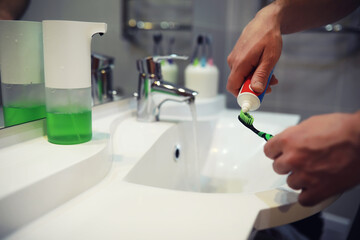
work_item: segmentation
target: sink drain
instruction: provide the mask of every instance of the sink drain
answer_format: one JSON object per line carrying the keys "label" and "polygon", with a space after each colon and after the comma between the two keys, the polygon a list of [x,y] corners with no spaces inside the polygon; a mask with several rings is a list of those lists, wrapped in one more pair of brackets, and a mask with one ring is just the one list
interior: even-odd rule
{"label": "sink drain", "polygon": [[174,150],[173,159],[175,162],[178,162],[180,158],[181,154],[181,146],[178,144],[174,146]]}

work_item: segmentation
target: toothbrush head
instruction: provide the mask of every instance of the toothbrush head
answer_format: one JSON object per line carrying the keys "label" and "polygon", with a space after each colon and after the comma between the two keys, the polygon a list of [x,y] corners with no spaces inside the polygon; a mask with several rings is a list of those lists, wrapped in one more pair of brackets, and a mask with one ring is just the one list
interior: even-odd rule
{"label": "toothbrush head", "polygon": [[254,118],[249,113],[245,112],[243,112],[242,109],[238,117],[239,121],[245,125],[247,127],[252,126],[253,122],[254,122]]}
{"label": "toothbrush head", "polygon": [[252,131],[260,137],[267,141],[273,137],[273,135],[263,132],[260,131],[256,129],[253,125],[254,120],[253,115],[252,117],[249,113],[241,111],[238,117],[238,118],[241,123]]}
{"label": "toothbrush head", "polygon": [[[204,37],[200,34],[199,36],[198,34],[197,41],[195,47],[195,48],[192,55],[190,63],[191,62],[195,67],[198,63],[198,60],[196,60],[198,53],[199,46],[203,45],[204,39]],[[194,62],[197,61],[196,63]]]}

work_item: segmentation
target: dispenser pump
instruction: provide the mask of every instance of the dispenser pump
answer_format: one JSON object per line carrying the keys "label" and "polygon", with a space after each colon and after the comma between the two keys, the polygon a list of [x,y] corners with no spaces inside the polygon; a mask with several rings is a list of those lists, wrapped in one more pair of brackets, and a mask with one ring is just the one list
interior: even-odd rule
{"label": "dispenser pump", "polygon": [[44,59],[46,87],[63,89],[68,88],[72,89],[77,88],[85,88],[91,86],[91,62],[90,58],[91,54],[91,40],[93,35],[98,33],[102,34],[106,32],[107,28],[107,23],[102,23],[67,21],[47,20],[43,22],[43,33]]}

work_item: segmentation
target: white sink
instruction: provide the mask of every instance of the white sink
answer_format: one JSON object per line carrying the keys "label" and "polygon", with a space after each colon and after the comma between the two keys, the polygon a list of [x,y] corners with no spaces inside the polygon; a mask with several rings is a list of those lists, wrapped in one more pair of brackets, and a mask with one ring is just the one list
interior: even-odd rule
{"label": "white sink", "polygon": [[[183,121],[176,124],[164,132],[129,173],[126,177],[126,181],[144,185],[176,190],[215,193],[251,193],[269,190],[286,185],[286,176],[276,174],[272,167],[272,161],[265,156],[263,152],[264,140],[256,135],[240,123],[237,118],[239,111],[231,110],[224,110],[216,117],[198,120],[196,127],[197,147],[195,143],[193,132],[194,126],[192,121]],[[275,134],[287,127],[298,123],[299,117],[295,115],[275,114],[258,112],[253,114],[255,119],[254,126],[261,130]],[[196,157],[196,146],[199,153]]]}

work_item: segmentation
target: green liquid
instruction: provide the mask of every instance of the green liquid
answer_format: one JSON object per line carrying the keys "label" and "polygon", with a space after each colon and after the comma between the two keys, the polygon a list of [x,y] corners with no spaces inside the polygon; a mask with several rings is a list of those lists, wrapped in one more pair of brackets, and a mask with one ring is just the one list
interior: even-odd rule
{"label": "green liquid", "polygon": [[91,111],[86,111],[78,113],[55,113],[47,112],[47,129],[48,141],[52,143],[59,144],[67,145],[74,144],[83,143],[91,140],[92,136]]}
{"label": "green liquid", "polygon": [[31,121],[43,118],[45,118],[46,114],[46,110],[45,105],[36,105],[38,106],[24,107],[14,107],[12,106],[8,107],[4,106],[3,108],[4,114],[4,118],[5,126],[11,126]]}

